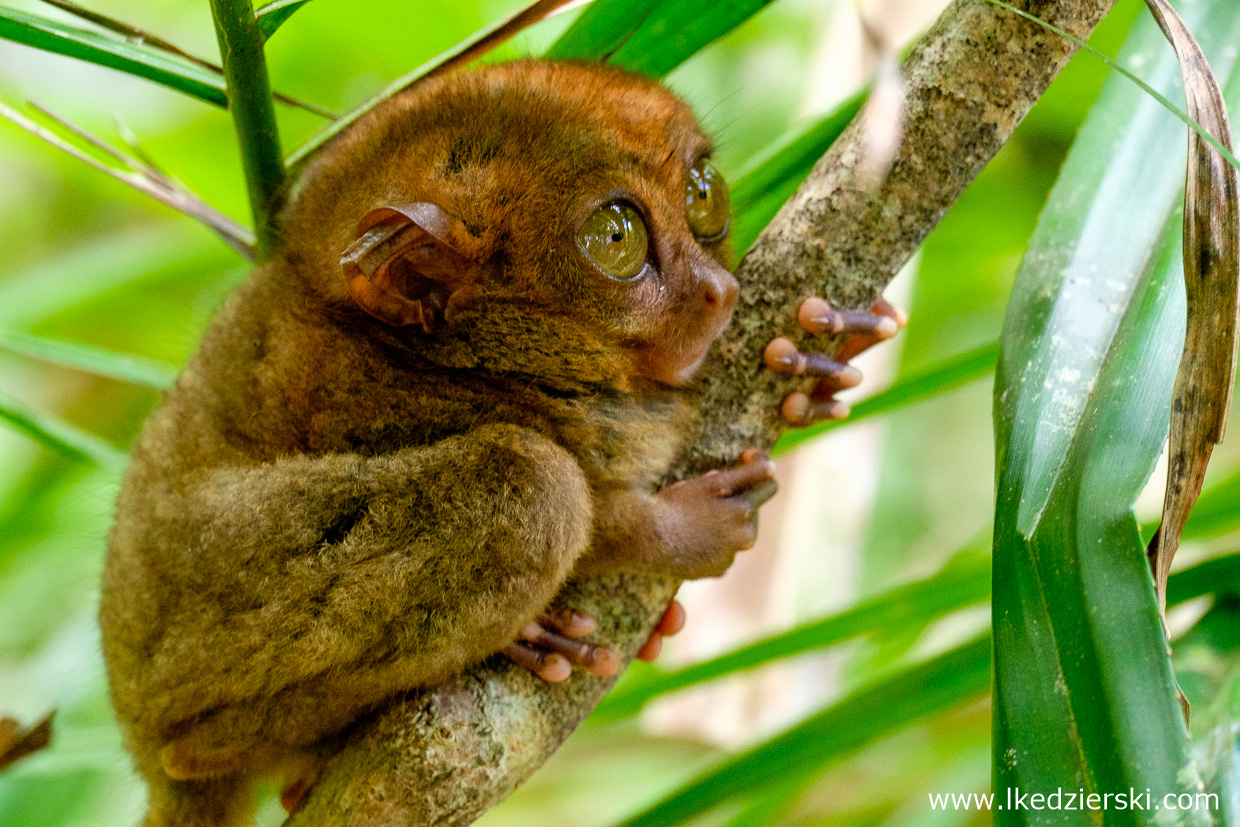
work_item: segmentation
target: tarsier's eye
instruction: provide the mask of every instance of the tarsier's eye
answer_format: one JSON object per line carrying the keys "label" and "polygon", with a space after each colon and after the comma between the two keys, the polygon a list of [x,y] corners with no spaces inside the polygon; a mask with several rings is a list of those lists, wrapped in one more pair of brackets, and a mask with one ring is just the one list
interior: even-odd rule
{"label": "tarsier's eye", "polygon": [[619,280],[631,280],[640,275],[646,265],[649,243],[645,222],[634,207],[624,202],[612,202],[603,206],[587,219],[577,234],[578,242],[583,251],[599,269],[612,278]]}
{"label": "tarsier's eye", "polygon": [[691,231],[701,241],[713,241],[722,237],[727,231],[729,222],[729,198],[726,184],[719,171],[704,157],[689,171],[689,180],[686,187],[686,217]]}

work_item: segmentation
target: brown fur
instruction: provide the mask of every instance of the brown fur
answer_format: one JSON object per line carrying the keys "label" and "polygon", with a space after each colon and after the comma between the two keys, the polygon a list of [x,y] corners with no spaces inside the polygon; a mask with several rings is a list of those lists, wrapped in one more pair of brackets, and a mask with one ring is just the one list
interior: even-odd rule
{"label": "brown fur", "polygon": [[[334,141],[296,185],[279,222],[283,243],[219,313],[196,356],[141,435],[120,497],[103,586],[101,621],[112,696],[130,748],[152,790],[148,826],[234,825],[247,819],[249,779],[311,755],[333,734],[396,692],[441,681],[500,649],[549,603],[571,573],[642,569],[689,577],[720,573],[751,537],[752,510],[736,503],[688,508],[655,492],[684,439],[692,414],[680,391],[656,381],[672,366],[686,374],[731,312],[702,301],[702,279],[726,280],[724,243],[699,244],[683,217],[686,170],[710,147],[685,105],[651,81],[610,69],[529,61],[431,80],[382,105]],[[393,326],[358,307],[339,262],[370,210],[415,202],[436,204],[451,221],[462,262],[435,327]],[[575,246],[575,233],[592,210],[618,195],[643,206],[656,270],[633,283],[616,283],[594,269]]]}

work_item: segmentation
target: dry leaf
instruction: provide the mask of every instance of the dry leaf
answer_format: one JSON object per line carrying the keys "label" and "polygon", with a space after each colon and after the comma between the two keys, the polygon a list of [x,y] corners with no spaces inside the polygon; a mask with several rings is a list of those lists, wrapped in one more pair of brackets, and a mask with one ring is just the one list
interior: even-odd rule
{"label": "dry leaf", "polygon": [[6,717],[0,717],[0,771],[19,760],[47,746],[51,738],[51,723],[54,711],[30,727],[22,729],[16,720]]}
{"label": "dry leaf", "polygon": [[[1189,133],[1184,219],[1184,269],[1188,307],[1186,340],[1175,385],[1170,429],[1168,482],[1161,524],[1147,551],[1154,574],[1160,608],[1165,614],[1166,580],[1188,515],[1199,494],[1213,446],[1222,440],[1231,399],[1236,362],[1238,297],[1240,286],[1240,213],[1237,170],[1195,130]],[[1223,96],[1201,50],[1182,21],[1165,0],[1145,0],[1179,58],[1190,116],[1231,152],[1233,143]]]}

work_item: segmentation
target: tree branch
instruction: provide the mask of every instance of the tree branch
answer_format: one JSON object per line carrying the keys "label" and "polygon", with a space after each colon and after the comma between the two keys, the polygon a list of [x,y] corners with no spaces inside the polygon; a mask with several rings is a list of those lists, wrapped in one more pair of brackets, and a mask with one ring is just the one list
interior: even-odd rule
{"label": "tree branch", "polygon": [[[771,338],[792,333],[797,305],[808,295],[822,295],[839,307],[869,306],[955,200],[995,154],[1075,50],[1073,46],[1039,26],[981,0],[956,0],[917,46],[903,68],[907,95],[903,145],[888,177],[876,192],[863,191],[855,182],[855,171],[864,149],[856,122],[839,139],[754,245],[737,270],[743,294],[733,322],[705,368],[698,389],[702,413],[699,432],[676,472],[680,477],[733,461],[746,446],[771,446],[781,430],[776,404],[789,389],[787,380],[761,368],[761,353]],[[441,686],[398,701],[358,726],[290,822],[291,827],[468,824],[501,800],[549,757],[610,688],[610,682],[580,674],[554,687],[498,659]],[[644,640],[678,584],[655,578],[625,576],[571,584],[561,600],[595,613],[600,636],[632,655]],[[1078,36],[1085,38],[1115,0],[1024,0],[1016,5]]]}

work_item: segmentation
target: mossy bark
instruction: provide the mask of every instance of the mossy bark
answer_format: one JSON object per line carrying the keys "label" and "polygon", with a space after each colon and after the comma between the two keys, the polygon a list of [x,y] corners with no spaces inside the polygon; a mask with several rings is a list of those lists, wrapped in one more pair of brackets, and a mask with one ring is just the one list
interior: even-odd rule
{"label": "mossy bark", "polygon": [[[865,307],[873,302],[961,193],[992,158],[1074,52],[1074,46],[1041,27],[982,0],[955,0],[914,50],[902,69],[907,92],[903,140],[892,170],[877,190],[864,190],[855,173],[865,145],[855,122],[819,163],[738,265],[741,299],[732,324],[710,358],[697,385],[701,409],[700,431],[675,473],[680,477],[732,462],[746,446],[771,447],[782,428],[776,405],[790,389],[788,381],[762,368],[761,353],[771,337],[796,334],[795,313],[803,298],[820,294],[839,307]],[[497,658],[445,685],[398,701],[358,726],[289,823],[291,827],[433,825],[467,825],[499,802],[546,760],[610,689],[610,682],[579,674],[562,685],[549,685]],[[642,643],[678,585],[673,580],[631,576],[571,584],[561,601],[593,612],[599,620],[598,638],[613,642],[631,656]],[[1018,0],[1017,6],[1084,39],[1115,0]]]}

